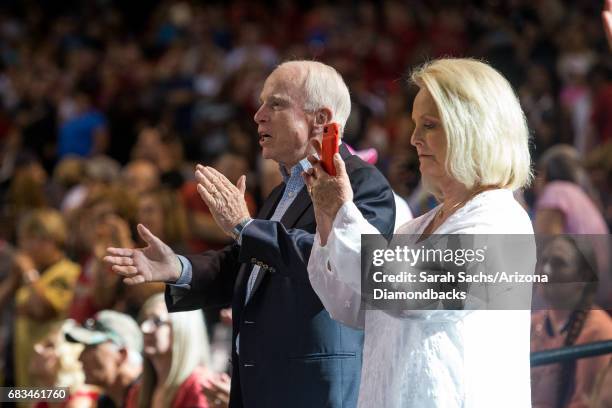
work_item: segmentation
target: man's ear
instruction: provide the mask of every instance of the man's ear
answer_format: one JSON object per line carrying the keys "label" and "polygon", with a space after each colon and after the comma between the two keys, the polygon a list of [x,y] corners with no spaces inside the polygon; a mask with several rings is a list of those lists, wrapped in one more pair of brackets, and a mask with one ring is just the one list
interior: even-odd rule
{"label": "man's ear", "polygon": [[332,117],[332,113],[330,109],[326,108],[322,108],[317,110],[314,114],[314,122],[313,131],[311,136],[316,137],[321,137],[323,131],[323,127],[331,121]]}
{"label": "man's ear", "polygon": [[322,109],[318,109],[315,113],[315,125],[320,126],[322,126],[330,122],[332,118],[332,113],[330,109],[326,108],[320,108]]}
{"label": "man's ear", "polygon": [[123,347],[119,349],[119,359],[120,365],[121,365],[127,361],[128,357],[128,352],[127,348]]}

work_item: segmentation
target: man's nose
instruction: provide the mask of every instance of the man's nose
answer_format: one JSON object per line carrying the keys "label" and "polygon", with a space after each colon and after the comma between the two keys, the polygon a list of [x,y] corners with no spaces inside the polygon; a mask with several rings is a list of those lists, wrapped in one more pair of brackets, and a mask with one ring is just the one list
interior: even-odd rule
{"label": "man's nose", "polygon": [[267,115],[265,112],[265,108],[263,103],[254,115],[254,121],[258,124],[259,124],[266,121],[267,119]]}

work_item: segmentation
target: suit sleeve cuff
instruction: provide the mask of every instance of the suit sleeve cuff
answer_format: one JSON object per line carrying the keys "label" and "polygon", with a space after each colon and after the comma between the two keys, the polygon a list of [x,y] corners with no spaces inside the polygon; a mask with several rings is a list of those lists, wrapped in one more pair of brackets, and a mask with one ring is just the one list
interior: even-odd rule
{"label": "suit sleeve cuff", "polygon": [[178,258],[181,264],[181,273],[178,279],[175,283],[167,283],[171,286],[171,290],[173,288],[190,289],[192,280],[193,269],[191,264],[189,260],[185,257],[181,255],[177,255]]}
{"label": "suit sleeve cuff", "polygon": [[236,240],[237,244],[240,245],[242,244],[242,236],[244,232],[253,221],[253,219],[250,219],[245,225],[243,229],[241,231]]}

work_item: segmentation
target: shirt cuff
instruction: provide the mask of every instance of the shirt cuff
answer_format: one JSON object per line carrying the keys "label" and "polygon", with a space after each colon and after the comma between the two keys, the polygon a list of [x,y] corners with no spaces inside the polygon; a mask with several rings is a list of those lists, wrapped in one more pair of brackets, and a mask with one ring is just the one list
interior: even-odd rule
{"label": "shirt cuff", "polygon": [[330,254],[329,253],[329,246],[322,246],[319,232],[317,229],[315,236],[311,253],[309,260],[308,269],[309,272],[314,271],[318,272],[318,268],[310,267],[311,264],[321,263],[324,262],[325,264],[324,270],[328,273],[332,272],[329,261]]}
{"label": "shirt cuff", "polygon": [[243,229],[241,231],[239,235],[236,240],[237,244],[240,245],[241,245],[242,241],[242,236],[244,232],[253,221],[255,219],[250,219],[245,225]]}
{"label": "shirt cuff", "polygon": [[185,257],[181,255],[177,255],[178,258],[181,264],[181,273],[178,279],[175,283],[168,283],[170,286],[185,289],[190,289],[192,280],[192,269],[193,271],[192,265],[189,260]]}
{"label": "shirt cuff", "polygon": [[351,216],[355,217],[355,212],[360,215],[361,214],[355,204],[351,201],[346,201],[341,207],[338,211],[336,215],[332,224],[332,228],[330,233],[325,247],[331,252],[333,251],[336,239],[336,234],[345,229],[349,226],[352,220]]}

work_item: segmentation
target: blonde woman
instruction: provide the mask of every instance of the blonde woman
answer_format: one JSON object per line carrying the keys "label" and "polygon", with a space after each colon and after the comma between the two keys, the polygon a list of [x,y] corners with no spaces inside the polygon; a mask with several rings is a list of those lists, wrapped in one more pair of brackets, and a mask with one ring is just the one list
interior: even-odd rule
{"label": "blonde woman", "polygon": [[[395,313],[384,310],[364,310],[360,307],[361,281],[361,233],[378,233],[361,215],[352,202],[353,194],[341,158],[335,155],[336,177],[327,175],[316,158],[310,157],[313,169],[304,175],[314,203],[318,229],[308,266],[310,282],[332,317],[349,325],[364,328],[365,334],[362,379],[359,394],[359,407],[437,407],[496,407],[521,408],[530,407],[529,356],[530,310],[424,312],[417,310],[405,310]],[[415,128],[410,140],[417,150],[424,185],[439,199],[440,205],[427,213],[401,226],[397,233],[412,235],[415,243],[429,238],[436,239],[432,234],[534,234],[529,217],[513,196],[513,190],[523,187],[531,178],[527,125],[517,98],[508,82],[496,71],[484,63],[468,59],[439,59],[426,64],[414,71],[410,79],[419,87],[412,112]],[[522,254],[531,269],[535,266],[535,255]]]}
{"label": "blonde woman", "polygon": [[144,344],[143,349],[144,359],[142,383],[131,391],[126,407],[131,408],[185,407],[196,408],[209,406],[202,388],[209,374],[206,368],[209,358],[209,344],[204,325],[204,318],[201,310],[168,314],[163,294],[156,294],[147,300],[141,309],[140,318]]}

